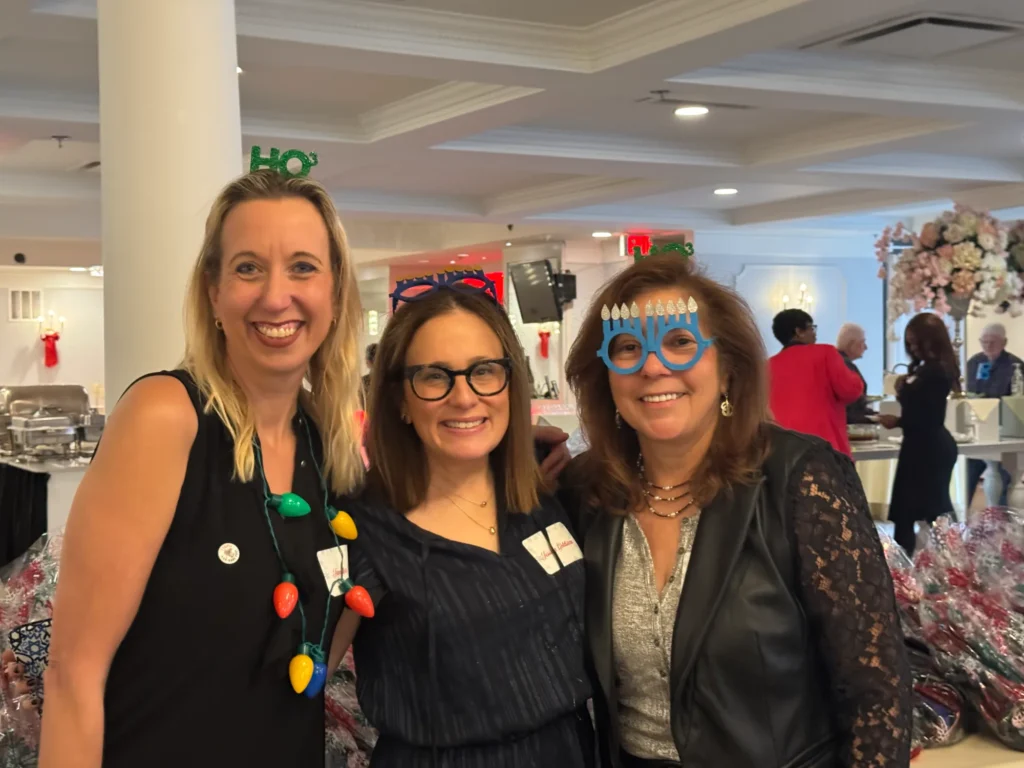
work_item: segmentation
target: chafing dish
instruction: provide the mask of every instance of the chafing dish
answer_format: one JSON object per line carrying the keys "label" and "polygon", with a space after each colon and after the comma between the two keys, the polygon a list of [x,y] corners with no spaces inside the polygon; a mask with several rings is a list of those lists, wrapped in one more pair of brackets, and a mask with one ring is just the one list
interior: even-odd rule
{"label": "chafing dish", "polygon": [[880,429],[879,425],[873,424],[847,424],[848,437],[851,442],[868,442],[880,440]]}
{"label": "chafing dish", "polygon": [[84,387],[72,385],[39,385],[35,386],[16,386],[0,388],[0,450],[21,459],[49,458],[54,456],[75,457],[83,447],[83,443],[96,443],[102,430],[103,417],[90,408],[88,395]]}

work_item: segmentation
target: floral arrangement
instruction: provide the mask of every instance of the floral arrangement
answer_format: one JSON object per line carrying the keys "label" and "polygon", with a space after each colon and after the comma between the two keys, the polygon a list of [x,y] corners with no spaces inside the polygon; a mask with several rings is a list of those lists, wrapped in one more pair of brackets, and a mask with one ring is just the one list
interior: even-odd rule
{"label": "floral arrangement", "polygon": [[964,307],[972,300],[981,305],[997,305],[1018,315],[1021,310],[1023,281],[1019,270],[1009,269],[1007,254],[1008,233],[994,217],[958,205],[954,210],[945,212],[937,219],[924,225],[919,236],[908,232],[902,223],[886,229],[876,243],[876,254],[882,265],[878,275],[883,278],[887,275],[887,261],[892,243],[910,238],[911,245],[901,253],[893,266],[890,284],[890,317],[894,318],[906,313],[930,308],[944,314],[951,311],[951,301]]}
{"label": "floral arrangement", "polygon": [[[1021,285],[1021,290],[1015,295],[1016,303],[1011,299],[1009,310],[1015,314],[1019,314],[1019,310],[1024,306],[1024,220],[1020,220],[1009,229],[1007,240],[1007,266],[1010,274],[1016,276],[1018,281]],[[1014,312],[1015,307],[1018,311]]]}

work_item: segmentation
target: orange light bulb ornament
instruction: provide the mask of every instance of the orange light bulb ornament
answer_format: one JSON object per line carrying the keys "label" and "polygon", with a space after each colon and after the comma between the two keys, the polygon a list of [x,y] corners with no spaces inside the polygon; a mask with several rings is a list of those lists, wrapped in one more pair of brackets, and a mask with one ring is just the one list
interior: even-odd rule
{"label": "orange light bulb ornament", "polygon": [[273,603],[275,610],[279,617],[283,619],[288,617],[293,611],[297,604],[299,595],[294,576],[290,573],[285,573],[273,593]]}

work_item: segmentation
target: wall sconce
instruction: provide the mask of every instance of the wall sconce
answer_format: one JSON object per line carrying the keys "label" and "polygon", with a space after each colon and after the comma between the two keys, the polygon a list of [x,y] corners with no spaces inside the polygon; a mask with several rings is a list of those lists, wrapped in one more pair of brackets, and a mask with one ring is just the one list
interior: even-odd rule
{"label": "wall sconce", "polygon": [[378,335],[379,329],[379,313],[375,310],[369,310],[367,314],[367,326],[368,334],[372,336]]}
{"label": "wall sconce", "polygon": [[64,331],[65,320],[62,316],[58,318],[53,310],[49,310],[45,325],[43,316],[38,318],[39,330],[40,336],[51,334],[58,334]]}
{"label": "wall sconce", "polygon": [[808,288],[804,282],[799,285],[798,293],[795,299],[788,294],[783,294],[780,303],[783,310],[793,308],[803,310],[809,313],[813,305],[814,300],[812,295],[808,294]]}

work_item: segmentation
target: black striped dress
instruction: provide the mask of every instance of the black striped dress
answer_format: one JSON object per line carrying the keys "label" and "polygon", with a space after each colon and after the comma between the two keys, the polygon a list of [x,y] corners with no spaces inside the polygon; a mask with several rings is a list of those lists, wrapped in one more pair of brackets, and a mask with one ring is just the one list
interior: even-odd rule
{"label": "black striped dress", "polygon": [[583,632],[584,564],[568,528],[568,519],[556,500],[546,498],[533,514],[499,514],[500,554],[440,537],[422,529],[385,505],[364,499],[348,507],[359,527],[359,539],[349,545],[352,575],[377,597],[377,616],[363,621],[354,643],[358,697],[364,713],[381,734],[371,762],[372,768],[543,768],[591,768],[595,763],[592,725],[586,706],[592,692],[584,661]]}

